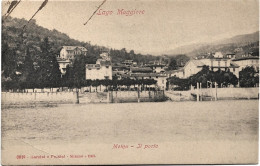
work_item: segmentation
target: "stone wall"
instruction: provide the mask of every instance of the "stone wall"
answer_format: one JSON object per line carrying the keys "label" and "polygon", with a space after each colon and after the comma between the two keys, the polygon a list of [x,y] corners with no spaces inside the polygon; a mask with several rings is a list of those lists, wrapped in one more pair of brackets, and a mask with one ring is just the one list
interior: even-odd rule
{"label": "stone wall", "polygon": [[76,92],[56,92],[52,93],[48,92],[42,93],[18,93],[2,92],[1,95],[2,100],[2,104],[14,104],[33,103],[49,102],[56,103],[72,103],[76,102]]}
{"label": "stone wall", "polygon": [[[217,98],[220,99],[258,99],[259,97],[259,88],[257,87],[254,87],[250,88],[217,88]],[[210,88],[204,89],[205,88],[201,89],[199,93],[203,94],[201,95],[203,96],[214,97],[216,92],[216,89],[214,88]],[[196,89],[192,91],[190,92],[197,95],[197,89]]]}

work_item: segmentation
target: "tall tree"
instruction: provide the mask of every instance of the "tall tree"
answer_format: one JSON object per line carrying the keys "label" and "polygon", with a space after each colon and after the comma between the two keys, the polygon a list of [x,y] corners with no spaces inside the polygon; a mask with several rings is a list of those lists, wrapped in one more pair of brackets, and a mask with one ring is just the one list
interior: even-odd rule
{"label": "tall tree", "polygon": [[22,74],[25,79],[24,81],[26,82],[26,88],[34,88],[35,86],[37,76],[36,75],[34,67],[32,57],[31,59],[31,55],[29,51],[29,48],[27,48],[24,62],[23,67],[23,71],[22,71],[23,73]]}
{"label": "tall tree", "polygon": [[68,64],[68,66],[66,66],[66,72],[64,76],[62,78],[62,86],[70,88],[72,88],[74,83],[74,73],[72,67],[71,68]]}
{"label": "tall tree", "polygon": [[37,82],[40,86],[40,88],[49,87],[53,87],[58,86],[58,84],[60,80],[61,75],[58,64],[54,55],[47,37],[45,37],[43,42],[42,42],[40,47],[41,49],[40,59],[38,73],[38,78]]}
{"label": "tall tree", "polygon": [[55,56],[56,55],[52,55],[52,57],[50,58],[52,58],[50,66],[50,80],[49,80],[51,84],[49,85],[52,87],[59,87],[61,83],[61,71],[60,73],[59,65]]}
{"label": "tall tree", "polygon": [[77,88],[81,88],[79,87],[83,86],[84,82],[86,78],[85,79],[86,74],[85,63],[83,59],[84,59],[84,55],[77,55],[74,60],[73,66],[74,78],[74,84]]}

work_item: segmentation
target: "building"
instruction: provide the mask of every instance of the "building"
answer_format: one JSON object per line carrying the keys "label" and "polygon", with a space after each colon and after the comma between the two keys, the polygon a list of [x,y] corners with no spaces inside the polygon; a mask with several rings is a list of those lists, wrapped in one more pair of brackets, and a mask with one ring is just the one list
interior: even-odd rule
{"label": "building", "polygon": [[166,74],[152,73],[133,73],[129,74],[129,77],[133,79],[153,79],[157,81],[156,85],[159,89],[160,90],[165,90],[166,88],[167,76]]}
{"label": "building", "polygon": [[136,79],[134,80],[143,79],[153,79],[157,81],[156,85],[154,86],[156,87],[160,90],[165,90],[166,86],[167,79],[167,75],[162,73],[153,73],[153,70],[149,67],[130,67],[130,71],[129,72],[119,71],[113,71],[113,76],[117,77],[118,79],[127,78]]}
{"label": "building", "polygon": [[225,53],[227,54],[223,57],[225,58],[232,59],[236,58],[236,54],[234,53]]}
{"label": "building", "polygon": [[153,79],[157,81],[156,86],[158,88],[161,90],[165,90],[166,88],[167,76],[166,74],[158,73],[154,73],[152,69],[153,68],[147,67],[131,67],[130,70],[130,74],[129,72],[127,76],[128,76],[133,79]]}
{"label": "building", "polygon": [[181,69],[168,71],[166,73],[168,78],[171,77],[175,76],[176,77],[180,78],[184,78],[184,68],[179,68]]}
{"label": "building", "polygon": [[107,52],[103,52],[105,53],[101,53],[100,56],[103,60],[110,61],[111,61],[111,59]]}
{"label": "building", "polygon": [[66,72],[66,68],[68,65],[72,65],[72,61],[75,57],[75,55],[86,55],[87,53],[87,49],[85,47],[77,46],[63,46],[61,50],[59,55],[57,55],[57,61],[59,65],[59,68],[63,76]]}
{"label": "building", "polygon": [[183,76],[184,74],[184,78],[187,78],[199,72],[205,64],[203,63],[199,60],[191,60],[189,61],[185,64],[185,65],[183,69],[184,70],[183,74],[184,72]]}
{"label": "building", "polygon": [[166,65],[160,64],[154,64],[152,65],[148,65],[153,71],[155,73],[164,73],[165,71],[165,69]]}
{"label": "building", "polygon": [[129,67],[133,65],[133,60],[126,60],[123,62],[121,63],[125,65],[125,66],[129,66]]}
{"label": "building", "polygon": [[99,79],[99,80],[108,79],[112,80],[112,66],[111,61],[108,61],[107,58],[103,58],[101,55],[102,59],[98,59],[96,62],[96,64],[86,64],[86,79],[94,80]]}
{"label": "building", "polygon": [[217,52],[213,55],[214,57],[215,58],[224,58],[224,56],[221,52]]}
{"label": "building", "polygon": [[75,57],[75,55],[87,55],[87,49],[85,47],[77,46],[63,46],[60,52],[60,55],[58,55],[58,58],[63,59],[69,60],[73,60]]}
{"label": "building", "polygon": [[118,78],[116,79],[121,80],[122,78],[126,78],[131,76],[126,72],[122,71],[112,71],[112,74],[113,78]]}
{"label": "building", "polygon": [[149,67],[130,67],[130,72],[133,73],[151,73],[154,71]]}
{"label": "building", "polygon": [[239,65],[238,65],[235,63],[231,62],[231,60],[229,59],[214,58],[213,59],[209,59],[193,60],[188,61],[184,67],[184,78],[187,78],[201,71],[203,66],[209,66],[209,69],[213,71],[217,71],[219,70],[226,71],[228,70],[234,74],[238,79],[239,77]]}
{"label": "building", "polygon": [[72,64],[73,63],[69,60],[57,58],[57,61],[59,65],[59,68],[63,76],[66,72],[67,65],[68,66]]}
{"label": "building", "polygon": [[237,58],[232,60],[232,62],[233,62],[239,66],[239,71],[241,71],[245,68],[249,66],[255,67],[253,68],[257,71],[259,71],[259,57],[255,56],[242,56],[244,57]]}

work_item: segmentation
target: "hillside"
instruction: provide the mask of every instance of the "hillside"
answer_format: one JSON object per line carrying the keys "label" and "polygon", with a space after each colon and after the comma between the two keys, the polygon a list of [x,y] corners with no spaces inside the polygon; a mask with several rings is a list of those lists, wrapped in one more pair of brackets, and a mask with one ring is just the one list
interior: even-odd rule
{"label": "hillside", "polygon": [[243,44],[253,43],[259,41],[259,31],[249,34],[247,34],[235,36],[234,37],[221,40],[214,42],[213,44],[217,45],[222,44],[238,44],[245,45]]}
{"label": "hillside", "polygon": [[227,38],[225,39],[219,40],[213,43],[203,43],[193,44],[182,46],[172,50],[166,51],[165,55],[166,54],[170,55],[179,54],[186,54],[189,56],[195,56],[200,54],[204,54],[208,52],[213,52],[220,51],[225,53],[226,52],[233,52],[235,48],[239,48],[239,47],[243,48],[244,51],[251,51],[249,50],[258,48],[259,38],[259,31],[253,33],[235,36],[231,38]]}
{"label": "hillside", "polygon": [[10,49],[15,50],[17,54],[17,56],[21,56],[25,52],[25,48],[29,48],[31,54],[33,59],[35,59],[40,50],[40,44],[46,36],[48,37],[50,44],[54,54],[58,55],[63,45],[67,45],[78,46],[82,46],[86,47],[88,51],[87,55],[93,59],[91,63],[95,62],[95,61],[103,51],[109,51],[112,58],[112,63],[119,63],[127,59],[132,59],[138,62],[148,62],[152,60],[158,59],[158,57],[150,55],[136,54],[135,55],[134,50],[127,52],[125,48],[123,48],[120,50],[113,49],[109,49],[105,47],[96,45],[92,45],[88,43],[79,41],[71,38],[67,35],[56,30],[50,30],[45,28],[38,25],[34,19],[27,25],[25,30],[22,32],[22,27],[27,24],[27,20],[23,19],[13,18],[9,17],[9,18],[3,21],[2,28],[2,44],[6,43]]}

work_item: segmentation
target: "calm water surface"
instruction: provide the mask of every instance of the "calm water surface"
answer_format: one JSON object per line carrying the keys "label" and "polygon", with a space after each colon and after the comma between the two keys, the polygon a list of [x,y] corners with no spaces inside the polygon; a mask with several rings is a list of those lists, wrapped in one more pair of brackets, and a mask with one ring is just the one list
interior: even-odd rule
{"label": "calm water surface", "polygon": [[109,140],[117,141],[124,140],[127,142],[147,140],[156,142],[190,140],[238,140],[257,141],[258,137],[258,100],[232,100],[228,101],[204,102],[175,102],[153,103],[132,103],[110,104],[66,105],[60,105],[57,107],[16,108],[8,109],[2,109],[2,140],[9,140],[15,139],[38,142],[67,141],[79,141],[84,139],[91,143],[98,141],[110,143]]}

